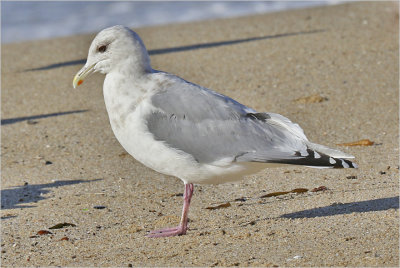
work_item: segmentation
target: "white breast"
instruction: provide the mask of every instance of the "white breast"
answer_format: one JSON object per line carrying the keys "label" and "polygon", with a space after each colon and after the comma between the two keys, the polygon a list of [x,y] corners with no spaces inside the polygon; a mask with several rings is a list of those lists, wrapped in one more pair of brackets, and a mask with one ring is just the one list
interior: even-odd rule
{"label": "white breast", "polygon": [[[153,135],[148,131],[145,119],[146,115],[154,109],[149,101],[152,95],[151,90],[144,90],[140,88],[135,87],[136,82],[121,81],[112,74],[108,74],[105,79],[103,89],[105,102],[109,117],[112,129],[117,139],[127,152],[143,164],[161,173],[181,178],[183,180],[188,177],[195,177],[199,175],[198,163],[191,157],[187,154],[166,146],[163,142],[154,140]],[[151,89],[151,83],[146,88]]]}

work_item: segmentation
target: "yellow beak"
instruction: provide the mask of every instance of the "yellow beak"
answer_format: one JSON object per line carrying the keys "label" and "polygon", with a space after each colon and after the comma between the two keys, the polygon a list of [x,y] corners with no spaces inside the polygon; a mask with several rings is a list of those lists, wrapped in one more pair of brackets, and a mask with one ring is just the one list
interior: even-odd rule
{"label": "yellow beak", "polygon": [[75,76],[73,80],[73,87],[75,88],[83,83],[84,79],[89,75],[94,72],[94,68],[95,64],[91,64],[93,65],[87,66],[85,65]]}

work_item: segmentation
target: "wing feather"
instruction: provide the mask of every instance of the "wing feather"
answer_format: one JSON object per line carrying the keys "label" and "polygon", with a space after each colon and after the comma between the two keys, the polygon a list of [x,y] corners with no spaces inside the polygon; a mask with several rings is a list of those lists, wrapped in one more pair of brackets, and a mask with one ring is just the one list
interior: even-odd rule
{"label": "wing feather", "polygon": [[244,161],[249,162],[253,161],[262,162],[275,161],[279,159],[297,159],[296,151],[306,150],[306,146],[302,138],[283,127],[279,127],[276,123],[271,123],[271,115],[264,113],[259,113],[225,96],[190,83],[182,80],[177,83],[169,83],[168,87],[161,90],[151,98],[152,104],[155,108],[154,112],[148,115],[147,120],[148,129],[153,134],[155,139],[160,140],[177,149],[192,155],[199,163],[211,163],[223,159],[230,158],[234,161]]}

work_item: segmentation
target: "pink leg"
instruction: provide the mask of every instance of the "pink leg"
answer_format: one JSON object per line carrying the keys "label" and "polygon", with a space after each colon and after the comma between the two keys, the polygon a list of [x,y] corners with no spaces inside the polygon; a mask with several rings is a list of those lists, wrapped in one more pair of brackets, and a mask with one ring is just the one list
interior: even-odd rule
{"label": "pink leg", "polygon": [[193,184],[185,184],[184,197],[183,195],[184,202],[182,212],[181,222],[180,222],[179,226],[171,228],[167,228],[158,230],[150,231],[148,237],[166,237],[173,236],[182,235],[186,234],[187,228],[188,217],[189,207],[192,195],[193,195],[194,188]]}

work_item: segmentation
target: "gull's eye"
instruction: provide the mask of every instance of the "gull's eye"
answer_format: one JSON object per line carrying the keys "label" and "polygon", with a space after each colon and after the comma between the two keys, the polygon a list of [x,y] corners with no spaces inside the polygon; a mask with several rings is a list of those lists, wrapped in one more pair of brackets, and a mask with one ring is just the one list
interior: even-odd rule
{"label": "gull's eye", "polygon": [[97,50],[101,53],[104,53],[107,49],[107,45],[102,45],[100,46],[99,46]]}

